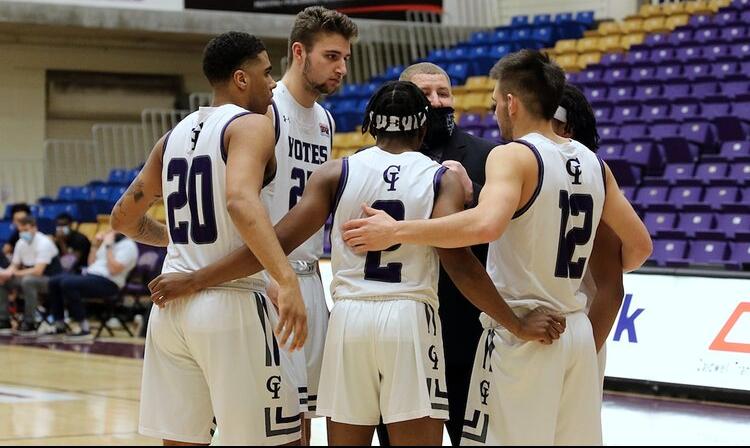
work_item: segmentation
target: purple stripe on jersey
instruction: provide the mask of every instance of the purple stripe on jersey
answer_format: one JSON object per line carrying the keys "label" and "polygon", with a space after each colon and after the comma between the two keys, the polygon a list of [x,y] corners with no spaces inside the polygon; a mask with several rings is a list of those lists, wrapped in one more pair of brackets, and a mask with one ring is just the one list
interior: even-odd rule
{"label": "purple stripe on jersey", "polygon": [[596,154],[597,159],[599,162],[601,168],[602,174],[602,179],[604,187],[604,192],[606,197],[607,186],[606,181],[606,172],[604,163],[602,159],[597,155]]}
{"label": "purple stripe on jersey", "polygon": [[166,151],[167,147],[167,144],[172,131],[172,129],[165,134],[162,149],[161,160],[163,165],[164,159],[164,155]]}
{"label": "purple stripe on jersey", "polygon": [[440,184],[442,177],[444,174],[448,169],[448,168],[444,166],[440,166],[437,170],[434,175],[433,181],[434,197],[434,201],[437,197],[440,189]]}
{"label": "purple stripe on jersey", "polygon": [[274,114],[275,136],[275,141],[277,145],[280,137],[280,131],[281,133],[279,119],[280,119],[277,107],[275,103],[276,102],[272,100],[272,104],[271,106]]}
{"label": "purple stripe on jersey", "polygon": [[324,108],[323,109],[326,114],[328,121],[329,126],[330,142],[330,151],[333,151],[333,144],[334,130],[332,122],[332,118],[330,112]]}
{"label": "purple stripe on jersey", "polygon": [[344,157],[342,160],[342,164],[340,177],[335,197],[332,211],[332,215],[335,220],[335,215],[340,201],[345,189],[348,178],[349,170],[348,157]]}
{"label": "purple stripe on jersey", "polygon": [[532,196],[526,204],[513,215],[512,219],[516,219],[525,213],[533,204],[540,193],[543,184],[544,172],[544,165],[540,154],[537,148],[532,144],[524,140],[519,139],[514,141],[528,147],[534,154],[537,160],[538,166],[538,184]]}
{"label": "purple stripe on jersey", "polygon": [[252,114],[252,112],[246,111],[237,114],[227,121],[227,122],[222,129],[220,137],[220,142],[221,156],[225,163],[227,162],[227,150],[225,146],[224,139],[226,130],[231,123],[238,118],[247,115]]}

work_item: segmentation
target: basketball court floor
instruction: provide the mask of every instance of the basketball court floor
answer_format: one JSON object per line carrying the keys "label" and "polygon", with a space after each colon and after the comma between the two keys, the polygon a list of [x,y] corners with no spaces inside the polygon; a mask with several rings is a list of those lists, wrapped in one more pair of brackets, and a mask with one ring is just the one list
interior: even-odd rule
{"label": "basketball court floor", "polygon": [[[143,340],[125,337],[105,338],[90,344],[38,344],[29,339],[0,337],[0,445],[159,445],[161,441],[140,436],[137,432],[143,349]],[[603,407],[604,442],[608,445],[750,445],[750,408],[723,404],[658,398],[648,396],[606,392]],[[325,424],[323,419],[314,419],[312,445],[325,445]],[[324,266],[324,283],[330,281],[329,270]]]}

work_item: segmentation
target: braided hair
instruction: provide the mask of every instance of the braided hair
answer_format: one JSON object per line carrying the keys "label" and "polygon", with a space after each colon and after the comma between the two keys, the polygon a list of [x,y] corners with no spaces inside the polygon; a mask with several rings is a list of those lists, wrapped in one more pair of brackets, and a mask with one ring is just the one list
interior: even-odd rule
{"label": "braided hair", "polygon": [[421,90],[414,83],[407,81],[390,81],[382,85],[375,93],[368,102],[362,127],[362,134],[368,132],[376,138],[382,137],[412,139],[417,137],[421,129],[427,127],[427,113],[429,102]]}
{"label": "braided hair", "polygon": [[597,130],[596,120],[595,115],[589,103],[583,93],[578,88],[566,83],[560,105],[567,111],[566,117],[565,130],[576,140],[583,144],[594,152],[598,151],[600,137]]}

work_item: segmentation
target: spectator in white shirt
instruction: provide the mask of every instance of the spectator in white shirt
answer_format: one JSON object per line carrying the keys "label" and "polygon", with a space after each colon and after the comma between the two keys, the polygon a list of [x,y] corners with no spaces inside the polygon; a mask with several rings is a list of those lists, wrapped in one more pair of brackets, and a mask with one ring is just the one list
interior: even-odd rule
{"label": "spectator in white shirt", "polygon": [[60,273],[62,269],[59,260],[59,250],[52,239],[38,231],[36,221],[32,216],[26,216],[18,220],[19,240],[15,246],[10,266],[0,271],[0,334],[7,334],[11,333],[10,317],[8,313],[8,305],[10,293],[14,291],[20,291],[25,301],[24,318],[18,329],[18,335],[33,335],[36,329],[34,314],[38,304],[38,297],[40,292],[46,292],[49,277]]}

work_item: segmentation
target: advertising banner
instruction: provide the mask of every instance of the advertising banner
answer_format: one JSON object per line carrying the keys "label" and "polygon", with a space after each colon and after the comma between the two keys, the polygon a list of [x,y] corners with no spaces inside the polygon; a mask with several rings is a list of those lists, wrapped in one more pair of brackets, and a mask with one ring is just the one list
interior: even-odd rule
{"label": "advertising banner", "polygon": [[185,9],[199,9],[233,11],[256,12],[284,14],[295,14],[309,6],[318,5],[337,10],[353,17],[360,17],[386,19],[404,19],[407,11],[442,13],[442,0],[383,0],[375,2],[368,0],[320,0],[316,1],[308,0],[185,0]]}

